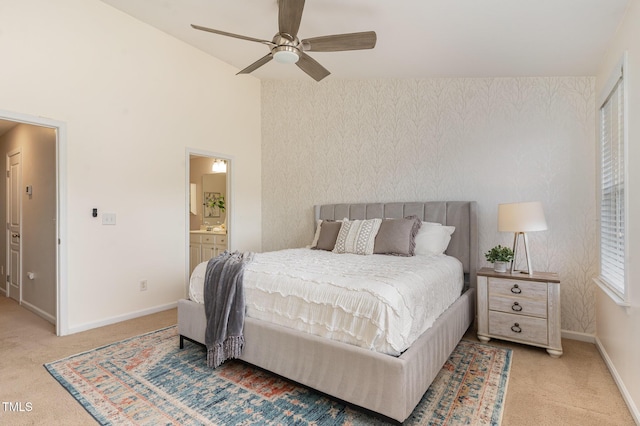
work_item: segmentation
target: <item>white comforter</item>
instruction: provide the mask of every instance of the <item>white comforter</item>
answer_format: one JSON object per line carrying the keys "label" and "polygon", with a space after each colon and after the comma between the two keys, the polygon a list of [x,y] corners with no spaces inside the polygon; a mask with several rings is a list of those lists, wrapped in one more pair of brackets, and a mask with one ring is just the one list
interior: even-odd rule
{"label": "white comforter", "polygon": [[[460,295],[463,285],[462,265],[457,259],[444,255],[403,257],[380,255],[335,254],[327,251],[304,249],[291,249],[273,252],[258,253],[245,270],[244,281],[247,316],[391,355],[398,355],[408,348]],[[206,266],[205,262],[195,268],[190,281],[190,299],[203,304],[203,289]]]}

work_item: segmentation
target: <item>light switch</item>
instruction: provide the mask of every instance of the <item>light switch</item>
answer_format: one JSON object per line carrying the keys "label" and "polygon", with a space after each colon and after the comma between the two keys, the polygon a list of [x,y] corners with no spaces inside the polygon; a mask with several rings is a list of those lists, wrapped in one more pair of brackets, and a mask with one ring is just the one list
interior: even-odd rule
{"label": "light switch", "polygon": [[116,214],[114,213],[103,213],[102,216],[102,224],[105,225],[115,225],[116,223]]}

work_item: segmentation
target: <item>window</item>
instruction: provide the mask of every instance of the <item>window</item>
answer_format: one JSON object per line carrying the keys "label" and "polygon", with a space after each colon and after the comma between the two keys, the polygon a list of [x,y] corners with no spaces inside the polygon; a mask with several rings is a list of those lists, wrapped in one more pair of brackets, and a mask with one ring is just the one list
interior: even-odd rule
{"label": "window", "polygon": [[625,141],[626,137],[625,124],[625,110],[624,67],[620,64],[606,88],[605,97],[599,109],[600,175],[600,276],[597,280],[598,284],[620,304],[624,305],[627,299],[625,265],[626,217],[626,195],[627,191],[625,173]]}

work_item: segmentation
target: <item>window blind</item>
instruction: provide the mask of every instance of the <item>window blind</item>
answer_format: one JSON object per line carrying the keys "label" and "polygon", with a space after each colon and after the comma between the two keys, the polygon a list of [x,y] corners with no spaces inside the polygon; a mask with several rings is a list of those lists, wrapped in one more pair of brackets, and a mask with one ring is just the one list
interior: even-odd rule
{"label": "window blind", "polygon": [[620,77],[600,109],[601,119],[600,139],[601,143],[601,183],[600,206],[600,273],[601,279],[623,298],[625,293],[625,180],[624,157],[624,119],[623,78]]}

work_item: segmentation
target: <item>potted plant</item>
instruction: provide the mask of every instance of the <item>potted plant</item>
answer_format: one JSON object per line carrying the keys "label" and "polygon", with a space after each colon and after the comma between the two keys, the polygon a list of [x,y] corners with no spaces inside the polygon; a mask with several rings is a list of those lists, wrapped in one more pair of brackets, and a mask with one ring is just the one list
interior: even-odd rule
{"label": "potted plant", "polygon": [[[219,195],[217,196],[215,195],[211,198],[206,200],[205,206],[211,209],[215,209],[216,207],[219,211],[224,213],[226,209],[225,199],[224,195]],[[227,219],[225,214],[224,223],[212,229],[216,231],[223,230],[221,231],[226,231],[226,221]],[[206,230],[210,230],[208,226]]]}
{"label": "potted plant", "polygon": [[210,200],[208,201],[207,206],[212,208],[216,207],[220,209],[221,212],[224,212],[226,207],[225,206],[225,202],[224,195],[222,195],[215,197],[215,196]]}
{"label": "potted plant", "polygon": [[512,249],[504,246],[498,245],[489,250],[485,255],[486,260],[494,264],[494,271],[499,272],[506,272],[507,268],[507,263],[513,261],[514,257],[514,253]]}

